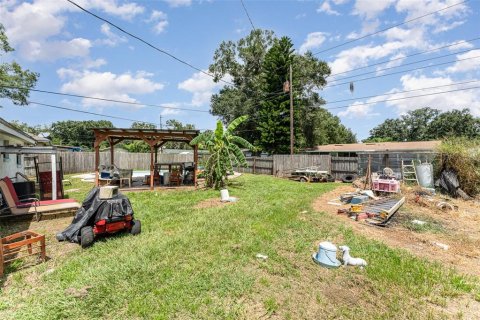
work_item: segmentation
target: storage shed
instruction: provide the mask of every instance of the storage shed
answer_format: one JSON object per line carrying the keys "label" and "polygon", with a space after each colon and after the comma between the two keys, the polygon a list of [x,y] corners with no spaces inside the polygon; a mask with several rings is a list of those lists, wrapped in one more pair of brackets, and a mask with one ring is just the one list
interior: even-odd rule
{"label": "storage shed", "polygon": [[441,141],[414,141],[412,142],[392,142],[370,143],[344,144],[334,144],[318,146],[306,152],[310,154],[322,154],[331,155],[333,160],[341,162],[343,160],[352,162],[356,159],[357,167],[357,174],[364,175],[368,165],[369,157],[371,160],[371,168],[372,172],[378,172],[387,166],[397,173],[401,173],[401,166],[402,160],[405,161],[417,160],[423,162],[432,162],[435,156],[437,147],[441,144]]}

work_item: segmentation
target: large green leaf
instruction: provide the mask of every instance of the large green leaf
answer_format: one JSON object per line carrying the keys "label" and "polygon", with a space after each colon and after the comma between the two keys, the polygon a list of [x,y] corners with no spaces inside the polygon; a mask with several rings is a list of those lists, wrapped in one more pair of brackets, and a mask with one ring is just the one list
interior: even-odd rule
{"label": "large green leaf", "polygon": [[249,149],[250,150],[255,150],[255,147],[249,142],[243,138],[239,136],[231,136],[230,138],[230,142],[232,142],[236,144],[244,147]]}
{"label": "large green leaf", "polygon": [[215,132],[215,136],[217,140],[218,144],[219,143],[221,142],[224,136],[224,132],[223,123],[222,125],[221,121],[217,121],[216,129]]}
{"label": "large green leaf", "polygon": [[230,146],[230,150],[231,150],[235,157],[235,160],[241,165],[246,167],[247,165],[246,159],[243,153],[240,148],[236,145],[235,144],[231,144]]}
{"label": "large green leaf", "polygon": [[240,124],[248,119],[248,115],[244,115],[237,118],[230,123],[227,128],[227,131],[231,133],[232,132],[237,128]]}

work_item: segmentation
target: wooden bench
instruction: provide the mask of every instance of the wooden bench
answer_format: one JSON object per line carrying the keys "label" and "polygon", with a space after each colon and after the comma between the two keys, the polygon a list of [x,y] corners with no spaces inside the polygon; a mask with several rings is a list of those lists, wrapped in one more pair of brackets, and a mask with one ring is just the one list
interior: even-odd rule
{"label": "wooden bench", "polygon": [[25,230],[0,239],[0,277],[2,277],[4,272],[5,266],[7,263],[33,255],[39,255],[42,261],[46,260],[45,240],[45,236],[29,230]]}

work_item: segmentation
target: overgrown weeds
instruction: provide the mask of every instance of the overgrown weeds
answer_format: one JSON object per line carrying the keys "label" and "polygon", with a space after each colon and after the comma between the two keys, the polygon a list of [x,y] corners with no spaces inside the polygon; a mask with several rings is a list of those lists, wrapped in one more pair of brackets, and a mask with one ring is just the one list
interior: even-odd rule
{"label": "overgrown weeds", "polygon": [[438,155],[436,160],[437,164],[437,176],[439,176],[442,170],[453,170],[457,174],[461,189],[471,196],[475,196],[480,194],[480,139],[472,140],[468,140],[464,138],[451,138],[442,142],[438,149]]}

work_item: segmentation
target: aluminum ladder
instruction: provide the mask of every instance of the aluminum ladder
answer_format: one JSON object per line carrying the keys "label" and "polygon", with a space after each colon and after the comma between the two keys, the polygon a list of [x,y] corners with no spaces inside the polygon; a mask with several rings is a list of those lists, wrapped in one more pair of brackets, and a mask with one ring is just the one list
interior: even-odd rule
{"label": "aluminum ladder", "polygon": [[419,185],[414,160],[411,160],[411,163],[408,163],[403,160],[401,161],[402,169],[402,178],[404,182],[409,181],[415,182],[418,186]]}

